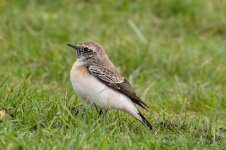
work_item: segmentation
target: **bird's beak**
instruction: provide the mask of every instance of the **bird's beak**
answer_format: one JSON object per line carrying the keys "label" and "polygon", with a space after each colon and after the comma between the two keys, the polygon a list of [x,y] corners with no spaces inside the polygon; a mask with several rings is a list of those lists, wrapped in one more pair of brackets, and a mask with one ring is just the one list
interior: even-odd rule
{"label": "bird's beak", "polygon": [[78,48],[79,50],[79,46],[71,44],[67,44],[68,46],[73,48],[77,50]]}
{"label": "bird's beak", "polygon": [[75,45],[71,44],[67,44],[68,46],[74,48],[76,51],[78,57],[79,57],[81,53],[80,50],[80,46]]}

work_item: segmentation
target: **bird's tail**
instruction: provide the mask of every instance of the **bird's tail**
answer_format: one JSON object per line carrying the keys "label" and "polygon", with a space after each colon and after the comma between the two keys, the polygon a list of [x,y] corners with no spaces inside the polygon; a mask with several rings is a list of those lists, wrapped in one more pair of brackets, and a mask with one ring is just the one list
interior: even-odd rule
{"label": "bird's tail", "polygon": [[142,123],[151,130],[152,130],[152,126],[146,118],[138,111],[138,115],[141,117],[141,121],[139,118],[139,122],[140,120],[141,122]]}
{"label": "bird's tail", "polygon": [[[134,105],[131,101],[126,101],[129,103],[126,103],[126,107],[123,107],[122,110],[128,113],[133,116],[137,119],[143,124],[151,130],[152,128],[152,126],[147,120],[140,112]],[[126,102],[125,100],[124,102]]]}

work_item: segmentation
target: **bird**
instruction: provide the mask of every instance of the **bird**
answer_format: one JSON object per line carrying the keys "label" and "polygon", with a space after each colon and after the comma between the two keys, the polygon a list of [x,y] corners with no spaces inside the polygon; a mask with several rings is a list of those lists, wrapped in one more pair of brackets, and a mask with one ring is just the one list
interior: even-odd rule
{"label": "bird", "polygon": [[66,44],[74,49],[75,49],[77,58],[72,67],[70,71],[70,79],[73,87],[78,96],[83,100],[89,104],[94,105],[102,110],[115,109],[123,111],[129,114],[134,117],[138,120],[144,125],[151,130],[152,126],[142,113],[137,109],[135,105],[139,105],[142,109],[148,110],[149,108],[137,95],[134,90],[130,83],[122,76],[116,67],[109,58],[106,53],[103,47],[99,43],[91,41],[84,41],[78,44]]}

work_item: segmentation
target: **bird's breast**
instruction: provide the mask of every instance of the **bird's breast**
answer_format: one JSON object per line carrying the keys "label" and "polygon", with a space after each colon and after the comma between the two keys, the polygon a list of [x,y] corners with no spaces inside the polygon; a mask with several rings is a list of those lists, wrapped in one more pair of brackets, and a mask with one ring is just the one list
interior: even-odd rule
{"label": "bird's breast", "polygon": [[120,95],[119,94],[119,93],[113,90],[101,82],[95,77],[89,73],[88,69],[84,66],[80,66],[76,64],[74,64],[70,72],[70,76],[72,84],[73,87],[76,92],[80,98],[87,102],[92,104],[93,103],[99,107],[102,108],[111,108],[115,106],[115,103]]}

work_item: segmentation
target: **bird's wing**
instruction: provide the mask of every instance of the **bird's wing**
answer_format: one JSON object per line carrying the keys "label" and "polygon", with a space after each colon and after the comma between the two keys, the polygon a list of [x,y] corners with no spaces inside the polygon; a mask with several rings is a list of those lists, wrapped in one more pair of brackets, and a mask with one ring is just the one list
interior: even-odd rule
{"label": "bird's wing", "polygon": [[136,94],[134,91],[134,90],[128,81],[121,76],[114,72],[109,70],[110,69],[105,68],[102,66],[94,65],[90,65],[88,68],[89,72],[98,79],[109,87],[116,91],[117,91],[125,95],[131,99],[135,104],[137,104],[143,108],[147,110],[147,108],[149,108]]}

